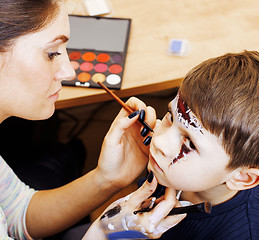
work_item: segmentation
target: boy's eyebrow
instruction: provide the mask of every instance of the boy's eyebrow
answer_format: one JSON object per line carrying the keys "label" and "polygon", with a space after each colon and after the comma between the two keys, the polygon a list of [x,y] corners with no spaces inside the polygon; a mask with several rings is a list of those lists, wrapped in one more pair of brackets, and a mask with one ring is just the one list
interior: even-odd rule
{"label": "boy's eyebrow", "polygon": [[[185,128],[187,127],[182,123],[181,124],[182,126],[186,135],[188,135],[189,139],[193,142],[198,152],[199,152],[200,147],[199,143],[198,143],[196,138],[194,137],[193,136],[192,131],[191,133],[189,128]],[[173,107],[172,105],[172,101],[168,103],[168,110],[171,115],[174,119],[177,118],[175,111],[171,108]]]}
{"label": "boy's eyebrow", "polygon": [[177,98],[176,114],[179,121],[184,124],[187,128],[192,127],[196,130],[203,134],[202,130],[202,124],[200,123],[195,115],[184,100],[183,100],[179,94],[177,96],[178,100]]}

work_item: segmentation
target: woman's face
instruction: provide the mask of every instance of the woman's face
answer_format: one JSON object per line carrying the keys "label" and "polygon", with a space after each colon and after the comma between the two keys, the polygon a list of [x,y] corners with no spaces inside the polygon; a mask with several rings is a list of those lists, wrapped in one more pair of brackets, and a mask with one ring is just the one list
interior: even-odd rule
{"label": "woman's face", "polygon": [[3,53],[0,57],[0,122],[10,116],[17,116],[23,118],[34,120],[46,119],[53,114],[55,107],[55,102],[58,98],[62,80],[70,80],[74,78],[75,73],[70,63],[66,50],[66,43],[69,37],[69,25],[68,16],[66,12],[64,4],[60,4],[60,10],[53,22],[37,32],[23,36],[17,39],[9,52]]}

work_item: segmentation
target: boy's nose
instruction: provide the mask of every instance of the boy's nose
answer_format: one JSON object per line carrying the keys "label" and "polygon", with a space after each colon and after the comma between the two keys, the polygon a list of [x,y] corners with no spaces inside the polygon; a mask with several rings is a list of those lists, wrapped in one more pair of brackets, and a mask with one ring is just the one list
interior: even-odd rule
{"label": "boy's nose", "polygon": [[169,158],[174,158],[179,152],[179,150],[181,146],[180,136],[178,131],[177,130],[177,129],[172,126],[169,128],[164,128],[160,127],[162,123],[157,122],[154,132],[155,132],[153,136],[152,143],[154,147],[157,151],[160,151],[164,157]]}

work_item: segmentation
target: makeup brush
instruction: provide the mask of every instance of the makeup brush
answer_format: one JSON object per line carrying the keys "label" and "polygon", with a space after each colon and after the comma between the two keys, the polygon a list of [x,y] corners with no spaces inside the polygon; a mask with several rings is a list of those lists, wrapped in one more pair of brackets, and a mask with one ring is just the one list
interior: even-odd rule
{"label": "makeup brush", "polygon": [[[116,95],[111,91],[103,84],[101,82],[97,82],[110,96],[114,99],[126,110],[130,113],[131,113],[135,112],[129,107]],[[152,128],[144,121],[139,120],[139,121],[143,126],[149,130],[149,131],[154,132]]]}
{"label": "makeup brush", "polygon": [[[187,206],[182,207],[174,208],[170,211],[168,215],[185,214],[183,213],[199,212],[210,213],[212,208],[212,206],[210,202],[203,202],[198,204]],[[152,208],[144,208],[146,209],[142,209],[132,212],[135,214],[139,213],[148,212],[152,210]]]}
{"label": "makeup brush", "polygon": [[199,212],[210,213],[212,208],[212,206],[210,202],[203,202],[198,204],[187,206],[182,207],[174,208],[170,211],[168,215],[173,215],[186,213],[195,212]]}

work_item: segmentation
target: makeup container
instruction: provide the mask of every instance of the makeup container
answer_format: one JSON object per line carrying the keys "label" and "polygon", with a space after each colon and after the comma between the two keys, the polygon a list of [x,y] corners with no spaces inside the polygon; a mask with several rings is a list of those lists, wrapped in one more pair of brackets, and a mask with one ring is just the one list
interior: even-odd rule
{"label": "makeup container", "polygon": [[107,87],[111,89],[120,89],[121,87],[122,80],[126,57],[128,44],[131,21],[131,19],[121,18],[111,18],[87,16],[80,16],[70,15],[69,18],[71,29],[70,39],[67,46],[68,55],[72,65],[76,73],[75,79],[71,81],[62,81],[62,85],[71,86],[99,88],[101,87],[96,82],[102,82]]}
{"label": "makeup container", "polygon": [[190,52],[190,42],[188,40],[182,39],[170,39],[168,47],[168,53],[169,55],[180,56],[188,56]]}

